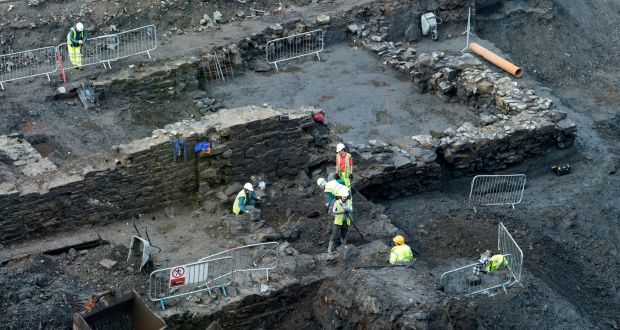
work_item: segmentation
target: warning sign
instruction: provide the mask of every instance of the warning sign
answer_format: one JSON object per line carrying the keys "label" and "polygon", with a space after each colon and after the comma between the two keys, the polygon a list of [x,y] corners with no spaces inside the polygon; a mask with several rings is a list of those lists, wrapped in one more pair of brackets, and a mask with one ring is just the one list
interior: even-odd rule
{"label": "warning sign", "polygon": [[169,287],[171,288],[180,286],[184,286],[186,283],[186,276],[185,278],[186,271],[186,267],[184,266],[179,266],[172,268],[170,271],[170,280]]}

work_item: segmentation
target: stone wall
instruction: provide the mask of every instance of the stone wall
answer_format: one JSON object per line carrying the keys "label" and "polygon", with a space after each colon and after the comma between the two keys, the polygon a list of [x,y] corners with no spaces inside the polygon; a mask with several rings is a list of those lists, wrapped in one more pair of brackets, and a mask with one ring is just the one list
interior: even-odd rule
{"label": "stone wall", "polygon": [[383,143],[366,146],[357,146],[351,149],[351,153],[356,163],[355,188],[359,190],[368,198],[386,198],[391,199],[437,189],[442,171],[440,164],[436,161],[437,157],[435,151],[411,145],[407,146],[393,146]]}
{"label": "stone wall", "polygon": [[[535,90],[524,87],[503,72],[494,71],[471,54],[452,56],[437,51],[430,54],[418,54],[415,48],[402,44],[401,40],[410,41],[408,33],[390,33],[389,16],[398,16],[393,9],[370,7],[351,14],[348,30],[355,43],[372,51],[411,80],[416,91],[422,93],[435,93],[443,102],[457,102],[469,105],[470,109],[479,115],[479,120],[473,123],[467,122],[456,128],[450,128],[442,132],[432,131],[428,134],[402,138],[393,145],[402,149],[418,147],[435,152],[440,162],[456,177],[465,173],[490,172],[504,169],[529,157],[543,155],[549,147],[565,148],[572,145],[576,136],[576,124],[555,107],[551,99],[538,96]],[[386,41],[387,38],[398,38],[393,41]]]}
{"label": "stone wall", "polygon": [[[112,153],[98,158],[96,164],[85,166],[82,174],[59,171],[32,179],[28,178],[2,186],[0,193],[0,223],[1,229],[0,242],[4,244],[33,236],[42,236],[54,232],[71,230],[89,224],[104,224],[111,221],[124,220],[193,198],[199,187],[204,190],[204,182],[215,186],[238,181],[247,181],[252,174],[271,179],[278,177],[293,177],[317,161],[310,157],[327,142],[316,132],[311,116],[313,109],[309,108],[286,112],[267,108],[249,106],[236,109],[229,109],[203,118],[199,121],[186,121],[169,125],[164,129],[156,130],[152,136],[120,146]],[[171,143],[168,136],[173,131],[187,139],[189,145],[188,160],[183,160],[183,155],[174,163]],[[194,155],[193,148],[196,143],[204,140],[213,141],[215,146],[210,156]]]}

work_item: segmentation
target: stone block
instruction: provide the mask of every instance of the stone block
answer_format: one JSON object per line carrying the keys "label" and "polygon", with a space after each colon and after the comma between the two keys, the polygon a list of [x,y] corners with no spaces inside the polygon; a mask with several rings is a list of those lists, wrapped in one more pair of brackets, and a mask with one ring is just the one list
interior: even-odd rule
{"label": "stone block", "polygon": [[104,259],[99,262],[100,266],[101,265],[107,269],[110,269],[114,267],[117,263],[118,262],[108,259]]}
{"label": "stone block", "polygon": [[316,19],[316,22],[321,25],[330,23],[330,16],[322,14],[323,15],[318,15]]}

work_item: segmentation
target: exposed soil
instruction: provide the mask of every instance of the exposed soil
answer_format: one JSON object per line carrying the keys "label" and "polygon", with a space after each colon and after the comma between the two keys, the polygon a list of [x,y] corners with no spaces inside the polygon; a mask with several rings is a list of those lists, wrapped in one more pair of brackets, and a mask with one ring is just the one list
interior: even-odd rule
{"label": "exposed soil", "polygon": [[[474,296],[453,308],[466,311],[450,325],[460,328],[619,328],[620,292],[620,231],[617,223],[620,218],[620,153],[619,136],[620,68],[616,60],[620,54],[620,2],[599,0],[586,1],[535,0],[501,1],[477,1],[475,32],[524,69],[528,83],[553,98],[580,129],[574,146],[513,167],[508,173],[525,173],[529,178],[523,202],[514,209],[485,207],[475,214],[466,203],[471,178],[446,178],[440,190],[393,201],[382,201],[394,223],[406,233],[419,257],[414,271],[437,279],[444,271],[475,260],[482,251],[496,247],[497,223],[503,222],[524,251],[523,289],[517,286],[493,296]],[[282,106],[313,105],[327,108],[335,132],[348,141],[361,142],[373,138],[389,139],[453,125],[471,117],[464,107],[433,102],[430,95],[415,95],[394,74],[386,80],[381,63],[353,48],[339,44],[327,49],[324,61],[306,60],[293,63],[276,75],[247,72],[231,85],[209,86],[206,92],[230,106],[269,103]],[[0,53],[5,53],[64,41],[67,28],[78,19],[84,21],[91,34],[98,35],[131,28],[157,22],[163,45],[156,59],[176,58],[193,53],[207,39],[234,41],[286,16],[304,16],[335,9],[333,5],[294,7],[294,2],[282,1],[283,11],[274,11],[281,3],[267,0],[244,3],[233,1],[47,1],[33,7],[24,2],[0,3]],[[198,115],[192,107],[192,94],[151,103],[133,95],[107,95],[103,107],[87,111],[75,100],[45,100],[59,83],[57,76],[52,84],[40,78],[10,84],[0,95],[0,134],[23,133],[39,152],[61,165],[149,134],[156,127]],[[36,255],[6,264],[0,269],[1,327],[12,329],[57,329],[70,327],[70,314],[82,309],[86,295],[112,287],[120,292],[135,289],[145,296],[148,275],[130,270],[121,262],[109,271],[98,264],[104,258],[123,261],[132,229],[129,221],[104,228],[83,228],[85,232],[98,231],[112,244],[56,256]],[[173,216],[163,211],[136,220],[139,227],[149,226],[152,240],[166,252],[155,256],[159,267],[188,262],[247,241],[226,232],[227,209],[206,215],[195,206],[178,207]],[[292,246],[301,253],[316,254],[326,251],[329,220],[321,213],[322,197],[310,185],[288,186],[283,182],[262,210],[266,224],[288,231]],[[446,18],[439,43],[419,42],[419,50],[440,48],[457,52],[463,40],[453,37],[464,30],[461,2],[436,0],[419,3],[425,9],[435,9]],[[274,328],[322,328],[322,323],[310,305],[317,301],[312,295],[285,309],[291,316],[264,318],[278,323]],[[272,11],[271,15],[256,21],[234,22],[198,33],[202,17],[219,9],[227,20],[235,17],[237,11],[252,8]],[[96,70],[72,74],[75,80],[105,78],[134,62],[124,62],[112,71]],[[570,162],[573,173],[559,178],[549,171],[551,165]],[[199,294],[191,304],[225,304],[229,299]],[[368,243],[351,230],[349,236],[353,245]],[[371,213],[372,205],[358,201],[360,214]],[[384,111],[386,89],[389,93],[391,112]],[[178,248],[181,242],[190,242],[190,247]],[[447,316],[461,313],[448,310]]]}

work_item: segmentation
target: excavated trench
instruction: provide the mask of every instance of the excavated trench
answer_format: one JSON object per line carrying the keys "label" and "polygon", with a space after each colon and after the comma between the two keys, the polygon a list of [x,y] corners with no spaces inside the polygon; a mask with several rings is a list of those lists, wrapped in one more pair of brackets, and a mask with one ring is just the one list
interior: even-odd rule
{"label": "excavated trench", "polygon": [[[482,217],[466,210],[465,197],[469,179],[451,179],[449,171],[444,171],[440,190],[394,200],[372,199],[377,203],[385,205],[393,222],[409,236],[419,253],[419,271],[436,275],[448,265],[439,261],[452,258],[475,259],[479,253],[494,243],[496,224],[502,221],[516,232],[515,237],[525,250],[527,275],[544,293],[516,295],[458,301],[451,300],[434,308],[427,327],[477,328],[480,324],[488,327],[547,326],[552,325],[533,316],[544,306],[536,300],[543,294],[545,303],[552,303],[556,293],[578,309],[569,313],[572,318],[601,319],[602,324],[612,327],[620,320],[613,313],[620,305],[616,276],[603,271],[585,284],[580,280],[588,273],[585,269],[597,269],[603,263],[592,250],[617,251],[617,239],[606,245],[585,234],[579,234],[575,228],[585,227],[590,221],[581,215],[571,217],[571,212],[583,205],[555,196],[524,204],[525,212],[490,211]],[[288,109],[311,105],[326,110],[330,129],[347,143],[362,144],[375,139],[390,142],[400,137],[427,133],[431,130],[442,131],[466,121],[476,122],[478,117],[466,104],[441,102],[435,95],[413,93],[410,80],[387,66],[372,53],[348,42],[345,27],[336,24],[327,35],[326,48],[321,61],[307,59],[289,62],[279,73],[261,73],[236,68],[234,80],[222,83],[208,78],[199,64],[177,75],[180,80],[191,77],[185,86],[159,86],[172,91],[171,102],[163,105],[153,104],[166,98],[167,93],[153,94],[150,86],[136,88],[134,101],[143,102],[131,114],[132,119],[141,124],[140,128],[109,141],[101,135],[82,136],[83,142],[122,143],[146,135],[153,129],[189,116],[198,116],[215,110],[220,106],[231,108],[251,104],[267,104]],[[166,319],[170,327],[181,329],[203,329],[216,322],[223,328],[263,328],[286,329],[304,327],[308,329],[351,328],[327,301],[329,287],[347,271],[341,271],[338,275],[292,285],[265,296],[252,295],[207,317],[182,311]],[[551,184],[567,184],[544,176],[548,163],[567,159],[585,167],[585,163],[569,150],[558,155],[550,154],[541,159],[530,160],[512,170],[529,174],[536,180],[549,180]],[[64,162],[68,147],[48,136],[40,134],[25,137],[43,155]],[[324,226],[316,225],[299,229],[308,236],[293,243],[301,253],[318,254],[325,250],[316,244],[326,233]],[[415,17],[401,12],[390,18],[389,37],[396,43]],[[503,47],[502,34],[494,30],[494,17],[490,17],[479,26],[479,33]],[[526,26],[531,17],[520,12],[503,25],[503,30]],[[531,195],[558,196],[558,190],[549,190],[545,184],[533,183]],[[263,215],[269,225],[280,225],[284,220],[276,214],[287,214],[285,207]],[[599,213],[605,222],[612,223],[618,207],[611,207]],[[504,7],[495,4],[479,9],[479,16],[488,16]],[[512,316],[513,320],[497,320],[490,310]],[[362,245],[370,242],[355,237],[350,243]],[[571,196],[585,196],[592,192],[584,189]],[[200,110],[197,101],[215,106]],[[169,113],[165,110],[183,107],[188,109]],[[544,309],[541,316],[558,315]],[[561,203],[568,203],[572,209],[562,210]],[[398,317],[393,317],[394,326],[401,325]],[[590,250],[577,252],[584,243]],[[115,100],[112,104],[124,106],[124,101]],[[585,204],[595,205],[597,200],[589,199]],[[532,284],[526,284],[526,290],[536,290]],[[613,199],[613,190],[603,196]],[[527,310],[529,313],[516,313],[512,310]],[[109,99],[122,95],[111,92]],[[537,224],[539,218],[551,223]],[[553,233],[559,225],[563,233]],[[554,206],[547,209],[546,202],[551,202]],[[548,210],[558,213],[549,217]],[[589,175],[585,180],[597,178]],[[355,309],[351,313],[364,313]],[[576,260],[585,257],[587,262]],[[455,30],[454,25],[445,28]]]}

